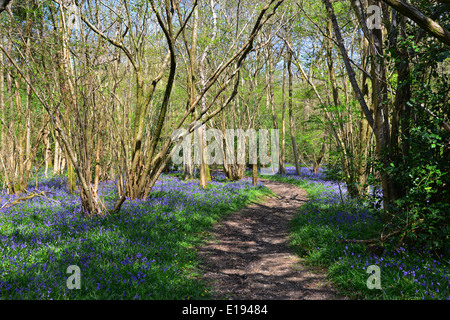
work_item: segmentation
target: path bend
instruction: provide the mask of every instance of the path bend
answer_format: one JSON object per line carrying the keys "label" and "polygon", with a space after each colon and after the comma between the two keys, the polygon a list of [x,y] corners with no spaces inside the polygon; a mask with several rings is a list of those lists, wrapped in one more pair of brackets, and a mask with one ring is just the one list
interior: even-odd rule
{"label": "path bend", "polygon": [[323,270],[313,269],[302,264],[300,258],[289,249],[289,221],[298,213],[298,208],[307,201],[307,194],[305,190],[286,183],[268,180],[261,180],[263,184],[274,192],[276,196],[270,197],[263,203],[251,205],[237,212],[232,214],[215,226],[211,232],[211,238],[205,245],[198,248],[198,253],[202,261],[200,268],[204,274],[204,278],[214,289],[214,299],[254,300],[333,300],[342,298],[330,285]]}

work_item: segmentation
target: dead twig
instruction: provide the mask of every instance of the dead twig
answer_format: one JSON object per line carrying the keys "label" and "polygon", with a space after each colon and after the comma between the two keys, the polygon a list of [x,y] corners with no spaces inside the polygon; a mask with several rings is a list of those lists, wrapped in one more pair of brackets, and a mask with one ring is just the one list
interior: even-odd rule
{"label": "dead twig", "polygon": [[0,207],[0,210],[4,208],[8,208],[18,204],[24,201],[29,200],[35,197],[44,197],[48,199],[55,201],[57,201],[46,197],[46,194],[52,194],[52,193],[47,191],[35,192],[36,191],[32,192],[23,197],[18,198],[13,201],[9,203],[10,199],[6,200],[8,201]]}
{"label": "dead twig", "polygon": [[360,239],[349,239],[339,240],[336,242],[341,243],[358,243],[371,244],[380,242],[383,243],[390,238],[399,234],[406,231],[404,229],[400,229],[400,230],[393,231],[393,232],[386,235],[381,235],[380,238],[364,239],[358,240]]}

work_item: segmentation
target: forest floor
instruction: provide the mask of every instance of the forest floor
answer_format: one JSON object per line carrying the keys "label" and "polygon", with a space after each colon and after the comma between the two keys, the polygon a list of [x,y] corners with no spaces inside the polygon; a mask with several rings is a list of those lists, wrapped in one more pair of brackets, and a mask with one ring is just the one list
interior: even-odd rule
{"label": "forest floor", "polygon": [[326,300],[346,299],[331,286],[326,277],[326,270],[314,267],[306,266],[298,256],[289,247],[289,222],[298,212],[298,208],[308,200],[306,191],[292,185],[275,181],[259,180],[275,194],[262,203],[255,203],[229,216],[213,228],[210,238],[205,245],[198,248],[198,254],[203,262],[200,267],[204,273],[204,278],[213,289],[213,299],[260,300],[299,300],[303,299]]}

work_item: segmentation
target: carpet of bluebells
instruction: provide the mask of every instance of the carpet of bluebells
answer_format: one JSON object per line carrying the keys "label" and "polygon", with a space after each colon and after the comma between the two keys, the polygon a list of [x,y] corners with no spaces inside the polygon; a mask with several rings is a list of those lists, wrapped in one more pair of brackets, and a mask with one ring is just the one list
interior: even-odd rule
{"label": "carpet of bluebells", "polygon": [[[224,181],[223,177],[216,176],[207,189],[202,189],[197,181],[182,181],[172,175],[163,175],[157,183],[150,199],[143,201],[126,201],[119,215],[88,218],[81,214],[79,196],[69,194],[64,177],[40,178],[37,191],[46,191],[47,195],[33,198],[11,207],[0,209],[0,299],[207,299],[210,291],[196,272],[197,263],[195,249],[207,235],[208,229],[224,215],[238,209],[268,191],[260,185],[253,187],[249,179],[232,183]],[[450,273],[449,255],[436,256],[430,252],[400,248],[394,251],[388,243],[381,255],[368,251],[363,244],[341,243],[341,239],[366,239],[376,236],[382,225],[377,211],[362,203],[348,198],[344,184],[326,180],[323,170],[316,174],[303,167],[299,176],[293,167],[287,167],[286,174],[266,177],[295,184],[308,190],[310,201],[301,207],[299,214],[292,222],[292,248],[309,263],[328,267],[330,280],[350,298],[373,299],[449,299]],[[381,289],[369,289],[366,282],[370,275],[366,271],[369,265],[380,266]],[[67,272],[70,265],[79,266],[81,273],[81,289],[69,289],[66,282],[72,274]],[[100,195],[111,208],[116,198],[116,189],[112,183],[103,183],[100,188]],[[0,193],[0,207],[17,197]]]}
{"label": "carpet of bluebells", "polygon": [[[244,206],[248,200],[253,200],[268,191],[260,185],[253,187],[249,178],[232,184],[219,179],[212,181],[207,189],[202,189],[197,181],[182,181],[170,175],[162,175],[154,188],[150,199],[143,201],[125,201],[120,214],[103,217],[86,218],[81,213],[79,196],[70,194],[66,187],[66,180],[62,177],[40,178],[37,191],[47,191],[46,196],[35,197],[14,206],[0,210],[0,299],[203,299],[208,297],[208,290],[196,274],[195,245],[207,236],[207,230],[223,215]],[[107,206],[112,207],[116,196],[115,186],[109,182],[100,185],[99,194],[106,202]],[[72,264],[80,268],[81,289],[69,289],[67,284],[73,274],[67,270]],[[0,207],[16,197],[0,193]],[[30,186],[30,192],[35,188]]]}
{"label": "carpet of bluebells", "polygon": [[[396,243],[386,244],[383,252],[376,253],[366,249],[366,245],[360,244],[339,242],[343,239],[367,239],[379,236],[382,225],[378,212],[366,204],[350,199],[346,194],[345,185],[336,181],[327,181],[323,169],[316,174],[307,168],[302,168],[300,176],[296,174],[295,167],[287,167],[286,174],[272,178],[296,184],[308,190],[310,201],[301,208],[300,213],[294,220],[292,226],[292,244],[299,254],[312,264],[320,265],[328,267],[330,279],[348,295],[354,298],[379,299],[449,299],[450,291],[450,255],[448,251],[446,255],[432,253],[423,248],[407,249],[401,247],[395,249]],[[369,265],[377,265],[380,269],[381,289],[368,289],[367,282],[370,275],[366,272]]]}

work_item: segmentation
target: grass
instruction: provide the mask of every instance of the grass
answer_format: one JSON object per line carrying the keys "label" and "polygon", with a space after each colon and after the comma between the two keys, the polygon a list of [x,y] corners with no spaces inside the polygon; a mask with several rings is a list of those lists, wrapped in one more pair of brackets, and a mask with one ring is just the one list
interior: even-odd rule
{"label": "grass", "polygon": [[[381,254],[376,254],[361,243],[341,243],[341,239],[369,239],[377,236],[382,225],[379,218],[379,213],[356,201],[349,199],[345,196],[345,188],[335,182],[324,180],[322,174],[313,174],[303,167],[301,176],[296,175],[294,168],[290,167],[285,175],[263,176],[265,178],[293,184],[303,188],[308,192],[309,202],[301,207],[297,216],[291,222],[291,244],[294,251],[308,264],[324,267],[328,270],[328,277],[335,287],[348,297],[354,299],[370,299],[401,300],[434,299],[438,300],[449,299],[450,289],[450,255],[435,255],[428,251],[400,248],[395,250],[396,243],[386,243]],[[380,269],[381,289],[369,289],[367,282],[370,276],[366,269],[371,265],[377,265]]]}
{"label": "grass", "polygon": [[[204,191],[196,181],[185,182],[165,174],[156,185],[151,199],[147,201],[125,201],[120,214],[101,218],[88,218],[81,215],[78,195],[68,194],[63,178],[40,179],[39,190],[53,192],[49,198],[37,197],[10,208],[0,210],[0,299],[161,299],[210,299],[210,289],[199,277],[197,269],[198,263],[195,247],[205,240],[212,225],[228,214],[245,206],[251,201],[257,201],[270,191],[261,185],[254,187],[249,180],[233,183],[214,181]],[[67,280],[71,274],[66,271],[70,265],[77,265],[81,271],[81,289],[67,289]],[[100,189],[101,196],[112,203],[116,191],[112,184],[104,183]],[[1,205],[12,196],[1,194]]]}

